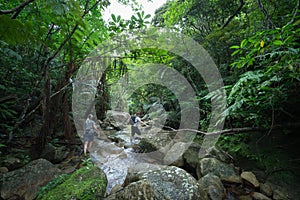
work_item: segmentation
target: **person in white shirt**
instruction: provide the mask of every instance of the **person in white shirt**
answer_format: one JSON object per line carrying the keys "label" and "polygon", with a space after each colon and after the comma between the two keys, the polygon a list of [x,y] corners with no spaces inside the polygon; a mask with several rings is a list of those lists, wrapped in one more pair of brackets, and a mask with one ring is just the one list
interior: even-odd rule
{"label": "person in white shirt", "polygon": [[141,135],[141,131],[138,129],[140,128],[138,128],[141,123],[144,124],[141,119],[140,117],[141,113],[139,112],[138,112],[133,116],[132,121],[133,119],[133,124],[131,126],[131,139],[130,137],[131,144],[134,138],[135,134],[140,135]]}

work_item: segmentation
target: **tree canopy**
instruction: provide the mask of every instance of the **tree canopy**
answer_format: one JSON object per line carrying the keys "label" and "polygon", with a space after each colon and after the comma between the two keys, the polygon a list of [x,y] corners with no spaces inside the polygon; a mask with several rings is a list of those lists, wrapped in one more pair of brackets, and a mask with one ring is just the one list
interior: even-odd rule
{"label": "tree canopy", "polygon": [[[103,12],[110,4],[110,0],[48,0],[4,1],[0,1],[0,69],[1,78],[0,83],[0,126],[1,136],[8,142],[12,142],[14,137],[25,135],[35,138],[38,149],[42,149],[47,142],[47,138],[54,137],[57,132],[62,131],[66,139],[73,140],[76,135],[71,107],[72,84],[83,61],[91,52],[105,41],[126,31],[141,30],[151,26],[162,27],[184,34],[198,42],[209,52],[222,76],[227,97],[227,108],[221,115],[226,116],[225,129],[230,129],[247,127],[254,130],[263,129],[267,135],[278,127],[294,127],[288,130],[292,133],[295,127],[299,127],[299,92],[300,62],[299,53],[300,33],[299,0],[169,0],[158,10],[150,23],[150,14],[144,12],[138,1],[119,0],[119,2],[134,7],[135,13],[128,21],[114,14],[108,22],[103,21]],[[105,72],[99,79],[97,90],[96,107],[98,118],[104,119],[106,110],[111,109],[112,85],[121,78],[128,80],[134,78],[134,73],[128,73],[147,63],[163,64],[179,72],[193,87],[199,107],[195,108],[200,115],[198,132],[207,132],[211,113],[211,98],[217,98],[217,93],[209,92],[205,82],[191,63],[181,57],[163,49],[145,48],[132,50],[120,57],[109,57]],[[127,104],[131,113],[139,111],[145,114],[154,106],[161,105],[167,114],[166,126],[177,129],[180,123],[181,109],[175,95],[167,88],[160,85],[149,84],[136,90]],[[244,144],[237,145],[234,143],[247,140],[245,134],[232,137],[223,137],[221,143],[230,139],[233,145],[224,142],[225,146],[235,152],[243,148],[246,154],[250,154]],[[28,130],[31,126],[38,127],[36,131]]]}

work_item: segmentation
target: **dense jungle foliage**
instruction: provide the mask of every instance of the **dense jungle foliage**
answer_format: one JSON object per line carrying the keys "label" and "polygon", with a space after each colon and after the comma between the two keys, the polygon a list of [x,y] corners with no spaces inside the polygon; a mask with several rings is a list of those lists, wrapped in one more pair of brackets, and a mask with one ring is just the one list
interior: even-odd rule
{"label": "dense jungle foliage", "polygon": [[[62,138],[73,141],[76,136],[71,106],[72,83],[80,66],[87,55],[104,41],[125,31],[138,30],[151,26],[168,28],[192,38],[204,47],[212,57],[222,76],[227,96],[227,110],[221,114],[226,116],[225,129],[232,129],[220,138],[219,143],[230,152],[259,162],[262,167],[270,172],[299,163],[299,155],[295,149],[299,143],[300,137],[297,133],[300,125],[300,95],[299,91],[300,81],[300,25],[299,0],[169,0],[157,10],[151,21],[148,13],[143,12],[139,1],[119,0],[123,4],[132,6],[136,12],[129,21],[113,14],[109,22],[103,21],[103,12],[110,4],[110,0],[15,0],[11,1],[0,0],[0,75],[0,112],[1,156],[7,156],[17,137],[25,140],[31,138],[37,152],[44,148],[45,144],[60,133],[64,133]],[[214,93],[209,93],[206,84],[193,66],[181,57],[160,49],[138,49],[128,53],[127,57],[112,57],[110,64],[101,78],[96,103],[97,117],[102,120],[105,116],[105,112],[111,108],[110,95],[110,88],[119,78],[130,76],[129,72],[146,63],[157,63],[167,65],[182,74],[191,85],[196,93],[200,116],[198,129],[206,133],[211,115],[211,98],[215,98]],[[181,110],[175,95],[166,88],[160,85],[150,84],[136,89],[128,103],[130,113],[140,111],[145,115],[155,105],[162,105],[167,114],[166,127],[179,128]],[[201,140],[202,135],[198,135],[196,140]]]}

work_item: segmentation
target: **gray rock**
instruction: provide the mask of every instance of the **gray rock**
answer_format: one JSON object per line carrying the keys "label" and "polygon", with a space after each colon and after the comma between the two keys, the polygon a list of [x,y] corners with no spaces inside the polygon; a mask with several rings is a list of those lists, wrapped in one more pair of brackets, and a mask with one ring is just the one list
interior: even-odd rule
{"label": "gray rock", "polygon": [[284,192],[281,191],[277,189],[276,188],[273,192],[273,199],[276,200],[290,200],[289,195],[284,193]]}
{"label": "gray rock", "polygon": [[253,198],[257,200],[272,200],[270,198],[262,194],[257,192],[253,192],[252,195]]}
{"label": "gray rock", "polygon": [[128,170],[126,178],[123,184],[123,187],[125,187],[131,183],[141,179],[143,174],[147,172],[153,171],[154,170],[158,170],[162,168],[162,166],[156,164],[144,163],[139,163],[135,165],[128,168]]}
{"label": "gray rock", "polygon": [[123,189],[117,192],[112,194],[105,199],[110,200],[120,199],[125,200],[135,200],[139,199],[141,200],[145,199],[162,200],[178,199],[183,200],[192,200],[197,199],[208,200],[207,194],[200,186],[197,182],[195,178],[183,170],[174,166],[170,166],[168,167],[164,167],[160,169],[147,172],[142,174],[138,174],[134,180]]}
{"label": "gray rock", "polygon": [[140,180],[136,182],[134,182],[132,183],[125,188],[120,190],[117,192],[110,195],[105,199],[108,200],[144,200],[149,199],[154,200],[158,200],[161,198],[157,197],[156,196],[156,195],[150,184],[147,180]]}
{"label": "gray rock", "polygon": [[102,126],[108,127],[111,126],[116,129],[119,130],[123,129],[128,123],[130,118],[130,114],[126,112],[122,112],[110,110],[106,112],[106,117],[103,122]]}
{"label": "gray rock", "polygon": [[9,157],[3,161],[3,167],[5,167],[10,171],[21,167],[22,165],[23,167],[23,162],[18,158],[13,157]]}
{"label": "gray rock", "polygon": [[199,158],[199,151],[201,147],[200,145],[196,143],[192,143],[186,151],[184,152],[183,157],[187,165],[191,166],[192,168],[196,168],[198,164],[200,159]]}
{"label": "gray rock", "polygon": [[9,171],[7,167],[0,167],[0,173],[7,173]]}
{"label": "gray rock", "polygon": [[94,144],[91,151],[96,151],[98,155],[100,155],[104,157],[107,157],[114,154],[119,154],[123,152],[124,150],[124,148],[116,146],[114,143],[108,143],[103,141],[99,141],[99,142]]}
{"label": "gray rock", "polygon": [[61,173],[59,169],[58,169],[50,162],[44,159],[39,159],[33,161],[21,168],[7,173],[3,175],[3,184],[1,188],[1,198],[5,199],[16,198],[28,200],[31,200],[35,198],[39,189],[51,180],[57,175]]}
{"label": "gray rock", "polygon": [[187,148],[189,144],[182,142],[177,142],[172,146],[166,154],[164,158],[164,164],[171,164],[175,166],[180,167],[184,166],[184,162],[183,155]]}
{"label": "gray rock", "polygon": [[208,194],[211,200],[221,200],[225,198],[226,192],[224,187],[219,177],[216,176],[210,173],[200,179],[198,182],[205,191],[207,191]]}
{"label": "gray rock", "polygon": [[243,196],[239,196],[239,200],[253,200],[253,198],[249,195],[241,195]]}
{"label": "gray rock", "polygon": [[256,177],[253,173],[249,171],[246,171],[241,173],[241,178],[251,184],[253,187],[258,188],[260,184]]}
{"label": "gray rock", "polygon": [[271,187],[268,183],[261,183],[260,186],[260,191],[261,193],[267,195],[265,196],[269,196],[269,197],[273,195],[273,191]]}
{"label": "gray rock", "polygon": [[194,168],[198,165],[200,159],[204,158],[202,157],[209,158],[215,158],[221,161],[226,163],[230,163],[232,162],[232,158],[229,154],[222,150],[221,150],[215,146],[214,146],[210,148],[205,152],[200,153],[201,145],[200,145],[196,143],[192,143],[189,147],[185,152],[183,157],[188,165]]}
{"label": "gray rock", "polygon": [[45,148],[42,153],[41,156],[41,158],[43,158],[55,164],[58,163],[62,162],[68,155],[69,153],[66,149],[66,148],[62,146],[63,147],[56,147],[53,145],[49,143],[47,144],[46,144]]}
{"label": "gray rock", "polygon": [[226,152],[220,149],[215,146],[214,146],[210,148],[209,148],[204,156],[204,157],[209,158],[215,158],[223,162],[228,163],[232,163],[233,159],[231,155],[230,155]]}
{"label": "gray rock", "polygon": [[175,137],[175,133],[170,131],[166,131],[156,132],[155,129],[154,130],[150,130],[145,136],[143,134],[143,139],[145,143],[148,143],[156,149],[161,151],[165,154],[170,148],[174,143],[173,140],[174,135]]}
{"label": "gray rock", "polygon": [[220,177],[221,180],[224,181],[235,183],[240,183],[242,182],[240,177],[237,172],[234,166],[220,161],[215,158],[204,158],[202,159],[201,159],[197,167],[196,171],[198,178],[201,177],[202,177],[210,173],[211,173],[219,177]]}

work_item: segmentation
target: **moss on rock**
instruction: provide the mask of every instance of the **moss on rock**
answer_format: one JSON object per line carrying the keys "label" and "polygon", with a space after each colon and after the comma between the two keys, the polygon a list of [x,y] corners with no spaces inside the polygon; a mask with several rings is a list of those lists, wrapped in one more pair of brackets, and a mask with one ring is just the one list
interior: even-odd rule
{"label": "moss on rock", "polygon": [[[107,184],[107,178],[102,170],[95,166],[87,166],[79,169],[72,174],[62,183],[53,188],[48,192],[42,196],[40,195],[38,199],[45,200],[70,199],[74,199],[87,200],[97,199],[104,196]],[[45,187],[47,188],[47,184]],[[51,183],[48,184],[51,185]]]}

